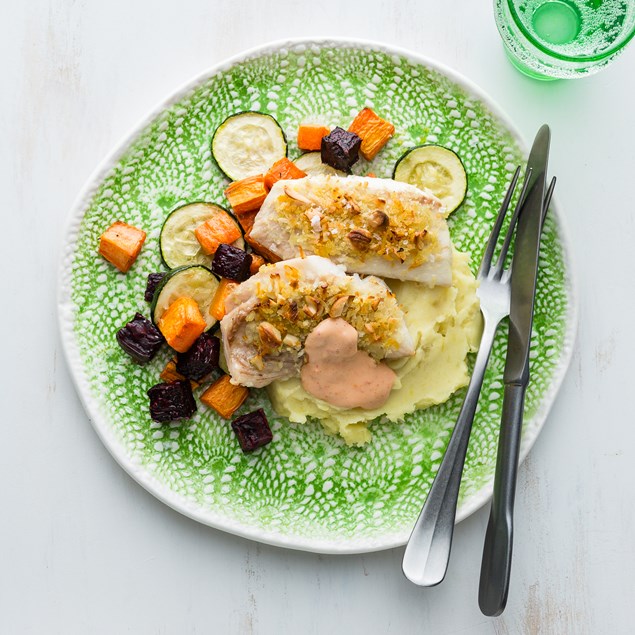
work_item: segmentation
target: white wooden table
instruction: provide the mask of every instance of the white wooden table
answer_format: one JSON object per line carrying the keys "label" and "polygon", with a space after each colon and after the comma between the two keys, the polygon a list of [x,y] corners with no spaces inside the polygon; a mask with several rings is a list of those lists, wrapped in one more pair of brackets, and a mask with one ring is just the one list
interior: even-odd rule
{"label": "white wooden table", "polygon": [[[404,2],[341,0],[257,2],[253,0],[170,2],[32,0],[0,4],[0,61],[4,81],[0,101],[0,165],[2,236],[2,418],[0,433],[0,634],[116,634],[120,633],[411,634],[622,634],[634,632],[631,614],[635,592],[634,488],[635,438],[632,407],[635,349],[635,217],[632,200],[635,181],[635,45],[602,74],[577,82],[538,83],[519,75],[504,58],[489,0]],[[381,40],[437,58],[475,80],[508,112],[528,139],[542,122],[551,123],[553,135],[552,171],[559,176],[558,194],[573,237],[581,301],[579,336],[572,366],[544,430],[520,472],[513,580],[508,608],[502,617],[490,620],[479,613],[476,599],[486,508],[459,525],[447,580],[434,590],[414,587],[400,574],[401,549],[363,556],[326,557],[260,545],[201,526],[173,512],[139,487],[116,465],[93,431],[74,391],[60,348],[55,307],[57,261],[65,223],[73,199],[95,165],[146,112],[185,80],[244,48],[291,36],[341,35]]]}

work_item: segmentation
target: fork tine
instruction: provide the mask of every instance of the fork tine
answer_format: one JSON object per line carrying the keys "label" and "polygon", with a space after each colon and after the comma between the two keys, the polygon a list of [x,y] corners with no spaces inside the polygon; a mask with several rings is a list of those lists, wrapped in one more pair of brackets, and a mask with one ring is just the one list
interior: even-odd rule
{"label": "fork tine", "polygon": [[526,171],[522,189],[514,210],[498,259],[495,266],[496,273],[501,272],[511,243],[518,218],[527,190],[531,173],[531,168],[528,168]]}
{"label": "fork tine", "polygon": [[553,193],[556,185],[557,178],[554,176],[551,180],[545,196],[544,202],[542,223],[544,224]]}
{"label": "fork tine", "polygon": [[484,252],[478,274],[479,276],[487,271],[490,267],[494,251],[496,247],[501,228],[505,217],[518,180],[521,168],[518,166],[513,176],[497,216]]}
{"label": "fork tine", "polygon": [[[543,207],[542,224],[544,224],[548,210],[555,187],[557,179],[554,175],[551,181],[545,195],[543,202]],[[497,274],[500,275],[501,282],[506,282],[510,279],[512,270],[512,263],[508,268],[501,271],[497,270]]]}

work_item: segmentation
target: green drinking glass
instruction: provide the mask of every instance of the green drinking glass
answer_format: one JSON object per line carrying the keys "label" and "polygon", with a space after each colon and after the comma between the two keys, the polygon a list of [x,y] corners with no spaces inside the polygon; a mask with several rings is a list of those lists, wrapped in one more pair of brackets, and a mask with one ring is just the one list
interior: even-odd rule
{"label": "green drinking glass", "polygon": [[508,57],[517,69],[529,76],[544,80],[585,77],[602,69],[622,51],[635,34],[635,0],[493,0],[497,27],[503,40]]}

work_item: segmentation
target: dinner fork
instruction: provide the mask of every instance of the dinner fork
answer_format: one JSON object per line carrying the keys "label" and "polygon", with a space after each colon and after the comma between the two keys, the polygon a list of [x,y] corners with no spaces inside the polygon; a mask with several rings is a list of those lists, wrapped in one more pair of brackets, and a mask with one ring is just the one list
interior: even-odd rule
{"label": "dinner fork", "polygon": [[[521,168],[517,167],[502,203],[486,246],[477,276],[479,287],[477,292],[484,324],[481,341],[465,398],[445,455],[406,547],[402,565],[403,572],[410,581],[421,586],[435,586],[444,579],[447,570],[454,528],[461,478],[475,411],[498,325],[510,312],[511,289],[510,285],[511,265],[505,268],[505,263],[517,221],[527,190],[531,169],[526,170],[524,181],[496,262],[492,265],[501,230],[519,179]],[[555,185],[554,176],[545,195],[543,210],[543,223]]]}

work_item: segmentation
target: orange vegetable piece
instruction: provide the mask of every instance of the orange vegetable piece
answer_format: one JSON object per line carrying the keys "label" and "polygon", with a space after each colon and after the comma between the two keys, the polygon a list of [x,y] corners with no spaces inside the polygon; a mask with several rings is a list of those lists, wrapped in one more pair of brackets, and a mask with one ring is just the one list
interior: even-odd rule
{"label": "orange vegetable piece", "polygon": [[[255,240],[250,237],[249,233],[246,233],[244,238],[246,242],[250,245],[255,252],[261,256],[267,261],[273,263],[278,262],[282,259],[279,256]],[[252,262],[253,265],[253,259]]]}
{"label": "orange vegetable piece", "polygon": [[186,352],[206,328],[206,323],[195,300],[185,295],[176,299],[167,309],[159,320],[158,327],[169,345],[178,352]]}
{"label": "orange vegetable piece", "polygon": [[277,180],[289,179],[298,179],[308,176],[305,172],[300,169],[291,161],[286,156],[275,163],[273,165],[265,175],[265,185],[269,190]]}
{"label": "orange vegetable piece", "polygon": [[194,233],[204,253],[210,255],[215,253],[219,245],[224,243],[230,244],[240,238],[241,233],[235,222],[226,213],[220,213],[196,228]]}
{"label": "orange vegetable piece", "polygon": [[254,210],[256,211],[252,211],[236,215],[239,223],[243,229],[244,233],[248,233],[252,228],[259,210]]}
{"label": "orange vegetable piece", "polygon": [[366,176],[372,178],[376,178],[376,174],[372,172],[368,172]]}
{"label": "orange vegetable piece", "polygon": [[301,124],[298,129],[297,142],[298,147],[303,150],[315,151],[321,149],[321,144],[322,138],[330,133],[329,128],[323,126],[306,124]]}
{"label": "orange vegetable piece", "polygon": [[240,284],[225,278],[222,278],[217,288],[214,296],[210,305],[209,312],[215,319],[220,320],[225,316],[225,300],[231,291],[237,287]]}
{"label": "orange vegetable piece", "polygon": [[369,108],[364,108],[357,115],[349,127],[349,131],[358,135],[362,140],[360,152],[365,159],[372,160],[393,135],[395,130],[393,124],[381,118]]}
{"label": "orange vegetable piece", "polygon": [[238,386],[230,383],[230,375],[224,375],[210,385],[210,386],[200,397],[201,402],[217,411],[224,418],[229,419],[233,414],[244,402],[249,394],[249,390],[243,386]]}
{"label": "orange vegetable piece", "polygon": [[[172,358],[174,359],[169,360],[160,375],[160,378],[165,382],[170,382],[182,380],[186,380],[186,377],[179,373],[176,369],[176,358]],[[191,385],[193,389],[197,388],[200,384],[194,380],[190,380]]]}
{"label": "orange vegetable piece", "polygon": [[225,194],[236,216],[239,217],[246,213],[258,210],[267,196],[268,191],[265,185],[265,176],[261,174],[233,182],[225,189]]}
{"label": "orange vegetable piece", "polygon": [[250,274],[255,275],[259,270],[266,262],[264,258],[258,254],[252,252],[252,262],[250,266]]}
{"label": "orange vegetable piece", "polygon": [[101,235],[98,253],[122,272],[126,273],[135,261],[139,254],[146,238],[146,233],[135,227],[119,221],[112,225]]}

